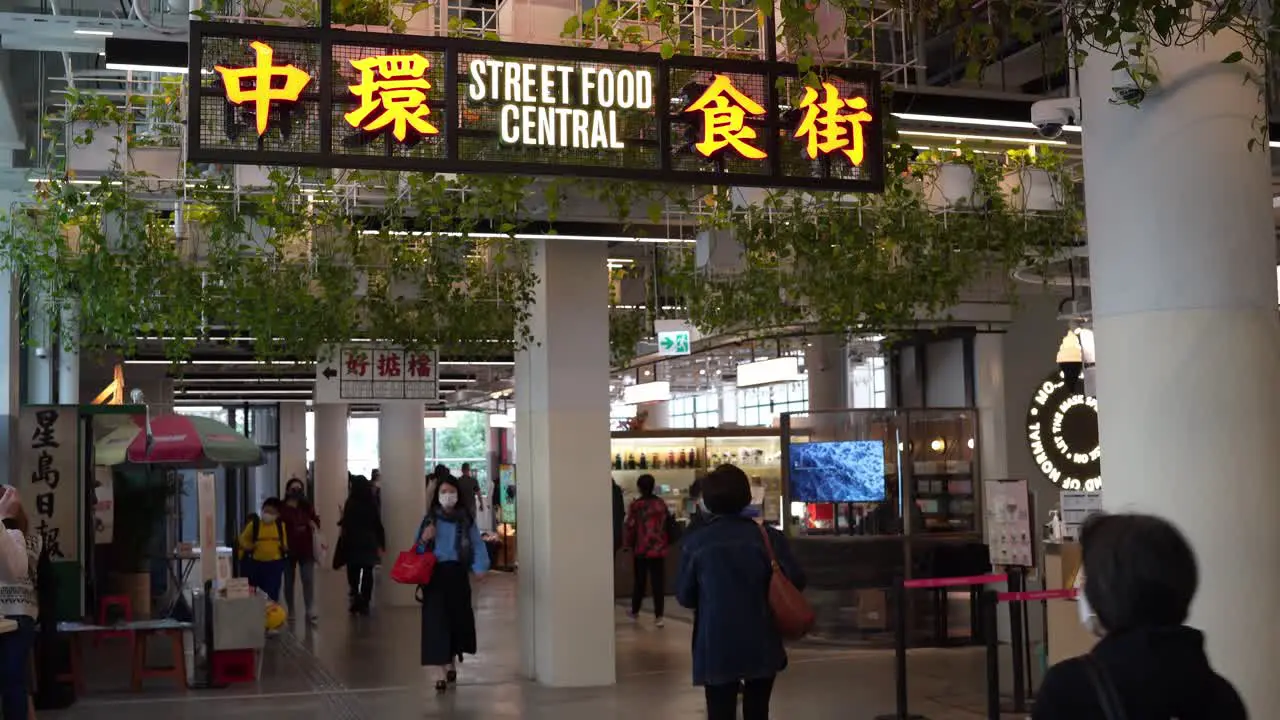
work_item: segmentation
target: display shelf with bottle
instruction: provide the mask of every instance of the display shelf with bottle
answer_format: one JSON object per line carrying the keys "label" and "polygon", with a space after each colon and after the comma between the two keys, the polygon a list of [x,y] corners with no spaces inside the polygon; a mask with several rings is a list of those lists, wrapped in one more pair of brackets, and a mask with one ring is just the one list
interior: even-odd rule
{"label": "display shelf with bottle", "polygon": [[909,459],[916,500],[921,509],[927,532],[973,532],[979,530],[976,464],[976,417],[971,413],[960,411],[916,411],[911,417],[907,427],[908,440],[904,460]]}
{"label": "display shelf with bottle", "polygon": [[689,488],[702,472],[705,453],[704,439],[681,434],[661,433],[629,433],[615,433],[611,447],[610,466],[612,479],[621,487],[628,502],[638,496],[637,481],[642,474],[653,475],[657,487],[656,492],[672,506],[677,517],[683,517]]}

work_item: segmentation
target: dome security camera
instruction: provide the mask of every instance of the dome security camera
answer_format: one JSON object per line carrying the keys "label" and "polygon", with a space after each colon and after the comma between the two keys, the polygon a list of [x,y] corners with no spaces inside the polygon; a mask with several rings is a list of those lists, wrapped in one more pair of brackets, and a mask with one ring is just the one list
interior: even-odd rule
{"label": "dome security camera", "polygon": [[1037,101],[1031,107],[1031,121],[1035,126],[1040,136],[1049,139],[1053,139],[1062,135],[1065,126],[1078,123],[1080,115],[1080,100],[1077,96],[1069,98],[1059,98]]}

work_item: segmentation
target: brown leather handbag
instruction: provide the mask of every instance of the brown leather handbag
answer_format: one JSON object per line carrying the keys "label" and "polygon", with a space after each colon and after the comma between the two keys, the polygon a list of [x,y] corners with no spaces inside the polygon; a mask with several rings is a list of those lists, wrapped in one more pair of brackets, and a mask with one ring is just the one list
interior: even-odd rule
{"label": "brown leather handbag", "polygon": [[799,589],[787,578],[778,561],[766,528],[762,524],[759,528],[771,563],[771,575],[768,592],[768,600],[776,628],[785,640],[798,640],[808,633],[815,624],[815,613]]}

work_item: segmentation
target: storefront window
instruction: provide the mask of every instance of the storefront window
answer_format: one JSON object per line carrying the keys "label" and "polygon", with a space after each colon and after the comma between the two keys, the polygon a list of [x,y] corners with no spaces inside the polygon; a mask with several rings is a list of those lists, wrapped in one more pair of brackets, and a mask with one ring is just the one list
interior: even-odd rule
{"label": "storefront window", "polygon": [[794,382],[760,387],[743,388],[738,391],[736,414],[740,426],[770,426],[782,412],[802,412],[808,409],[808,383],[806,379]]}
{"label": "storefront window", "polygon": [[669,403],[669,419],[671,428],[711,428],[718,427],[721,421],[719,413],[719,398],[717,393],[706,393],[686,396],[672,399]]}

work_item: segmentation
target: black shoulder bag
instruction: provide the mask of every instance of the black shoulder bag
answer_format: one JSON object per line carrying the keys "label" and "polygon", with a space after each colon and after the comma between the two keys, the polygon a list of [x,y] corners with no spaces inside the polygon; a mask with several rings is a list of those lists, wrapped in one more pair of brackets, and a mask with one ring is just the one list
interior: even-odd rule
{"label": "black shoulder bag", "polygon": [[1127,716],[1120,696],[1108,672],[1098,659],[1091,653],[1083,656],[1083,662],[1103,713],[1104,720],[1127,720]]}

